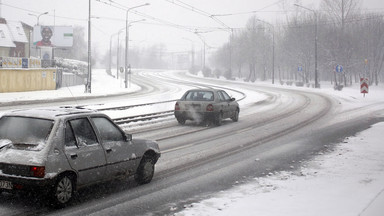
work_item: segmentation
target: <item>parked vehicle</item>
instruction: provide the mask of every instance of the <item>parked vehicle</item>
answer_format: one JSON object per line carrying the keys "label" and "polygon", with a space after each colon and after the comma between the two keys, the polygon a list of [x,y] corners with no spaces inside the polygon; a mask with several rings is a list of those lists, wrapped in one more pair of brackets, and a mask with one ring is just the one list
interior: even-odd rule
{"label": "parked vehicle", "polygon": [[175,107],[174,114],[177,120],[181,125],[185,124],[186,120],[192,120],[200,122],[208,121],[213,123],[218,126],[222,125],[222,120],[227,118],[231,118],[235,122],[237,122],[239,118],[239,114],[240,110],[239,105],[236,101],[235,98],[231,98],[224,90],[216,89],[193,89],[188,91],[176,102]]}
{"label": "parked vehicle", "polygon": [[150,183],[154,174],[155,164],[160,156],[159,146],[155,141],[132,139],[132,135],[127,134],[106,115],[89,109],[70,107],[58,107],[54,108],[42,108],[14,111],[3,115],[0,119],[0,191],[15,192],[23,190],[36,190],[47,193],[55,206],[64,206],[72,200],[74,192],[81,187],[118,178],[126,178],[134,175],[134,179],[140,184]]}

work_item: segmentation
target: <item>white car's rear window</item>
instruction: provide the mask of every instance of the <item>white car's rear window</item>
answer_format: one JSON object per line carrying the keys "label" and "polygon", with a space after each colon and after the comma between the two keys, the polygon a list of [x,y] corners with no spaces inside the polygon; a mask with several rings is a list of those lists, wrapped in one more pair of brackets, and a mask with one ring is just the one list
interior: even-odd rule
{"label": "white car's rear window", "polygon": [[0,118],[0,140],[7,140],[7,142],[11,141],[8,146],[15,149],[35,150],[39,150],[43,148],[49,135],[53,125],[54,121],[45,119],[27,117],[11,116],[4,116]]}

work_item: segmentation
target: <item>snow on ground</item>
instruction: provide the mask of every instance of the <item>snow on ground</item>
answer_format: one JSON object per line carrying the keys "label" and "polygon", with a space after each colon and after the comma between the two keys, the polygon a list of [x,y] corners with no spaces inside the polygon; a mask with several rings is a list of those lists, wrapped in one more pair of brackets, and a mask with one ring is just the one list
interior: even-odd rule
{"label": "snow on ground", "polygon": [[213,215],[217,216],[232,215],[255,215],[272,216],[289,215],[302,216],[347,215],[361,215],[366,216],[377,215],[383,215],[384,209],[384,145],[381,140],[384,129],[384,123],[378,123],[371,128],[362,132],[355,137],[349,137],[332,152],[318,156],[307,164],[303,164],[301,174],[286,172],[282,172],[268,177],[256,178],[254,182],[234,187],[227,191],[223,191],[206,200],[191,205],[181,212],[174,215],[178,216],[204,216]]}
{"label": "snow on ground", "polygon": [[[378,123],[354,137],[348,137],[331,152],[327,152],[302,165],[300,175],[296,172],[282,172],[265,177],[253,179],[255,180],[247,184],[236,186],[229,190],[214,194],[211,198],[186,206],[184,211],[175,214],[175,216],[207,216],[252,215],[275,216],[285,215],[306,216],[324,215],[353,216],[380,216],[384,214],[384,145],[382,141],[384,128],[384,123]],[[384,102],[384,86],[371,86],[368,95],[360,94],[359,83],[355,84],[351,87],[347,87],[340,91],[335,91],[330,83],[322,83],[321,89],[274,84],[274,87],[318,92],[332,96],[340,101],[341,111],[348,110],[379,102]],[[264,82],[257,82],[257,85],[272,86]]]}
{"label": "snow on ground", "polygon": [[59,89],[55,90],[38,91],[24,92],[20,92],[0,93],[0,103],[9,102],[23,101],[44,100],[53,100],[59,98],[77,98],[93,96],[102,96],[110,94],[127,93],[136,91],[140,90],[140,87],[132,83],[130,88],[124,88],[124,84],[122,81],[107,75],[104,69],[97,69],[92,71],[92,94],[85,93],[85,86],[81,85],[68,87],[63,87]]}
{"label": "snow on ground", "polygon": [[[359,134],[355,137],[349,137],[332,152],[328,152],[303,165],[301,174],[286,172],[279,173],[271,176],[255,179],[252,183],[241,185],[214,195],[209,199],[188,206],[185,210],[176,214],[178,216],[207,215],[262,215],[266,216],[273,215],[358,215],[366,216],[375,215],[382,215],[384,211],[384,145],[381,141],[384,128],[384,123],[378,123],[371,128]],[[92,94],[84,93],[84,86],[76,86],[50,91],[45,91],[6,93],[0,93],[0,103],[30,100],[51,100],[66,97],[84,97],[133,92],[140,90],[139,86],[131,84],[131,88],[125,89],[123,82],[105,74],[105,70],[93,70]],[[359,84],[345,88],[341,91],[334,91],[330,84],[322,83],[322,89],[316,89],[275,84],[274,87],[320,92],[337,98],[341,102],[342,110],[346,110],[380,101],[384,102],[384,86],[372,86],[369,93],[364,97],[359,91]],[[254,95],[247,91],[247,99],[240,103],[246,105],[249,100],[262,100],[266,96],[258,94]],[[256,82],[257,85],[272,86],[264,82]],[[131,103],[141,103],[135,100]]]}

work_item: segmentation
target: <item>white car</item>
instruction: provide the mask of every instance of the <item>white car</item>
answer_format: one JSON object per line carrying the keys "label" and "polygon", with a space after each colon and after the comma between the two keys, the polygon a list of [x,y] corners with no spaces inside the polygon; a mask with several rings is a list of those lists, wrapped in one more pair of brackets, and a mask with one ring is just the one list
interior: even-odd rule
{"label": "white car", "polygon": [[150,183],[154,174],[154,166],[160,156],[160,151],[157,143],[153,141],[136,139],[132,139],[132,135],[126,133],[107,116],[92,110],[72,107],[56,107],[14,111],[3,115],[0,119],[0,192],[15,192],[23,190],[35,190],[48,193],[55,206],[63,206],[72,200],[74,192],[79,188],[93,184],[118,178],[124,178],[134,175],[136,181],[140,184]]}

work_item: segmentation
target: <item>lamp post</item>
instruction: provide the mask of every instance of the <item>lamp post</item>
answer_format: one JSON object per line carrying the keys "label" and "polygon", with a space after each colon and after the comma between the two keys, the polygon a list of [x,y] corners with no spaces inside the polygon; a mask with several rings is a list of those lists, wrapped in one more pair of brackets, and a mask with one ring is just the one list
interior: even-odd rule
{"label": "lamp post", "polygon": [[126,11],[126,39],[125,56],[125,88],[127,88],[128,82],[127,78],[128,74],[129,62],[128,63],[129,59],[128,53],[129,45],[129,32],[128,15],[130,10],[141,7],[150,5],[149,3],[145,3],[145,4],[140,5],[129,8]]}
{"label": "lamp post", "polygon": [[187,40],[191,42],[191,69],[193,69],[194,65],[194,51],[195,53],[194,48],[194,41],[184,37],[181,39]]}
{"label": "lamp post", "polygon": [[318,77],[318,16],[316,11],[312,9],[310,9],[306,7],[296,4],[294,4],[294,6],[302,8],[310,11],[314,13],[315,19],[315,88],[319,88]]}
{"label": "lamp post", "polygon": [[[28,15],[36,17],[37,21],[37,24],[35,25],[39,26],[39,21],[40,17],[49,13],[50,12],[43,12],[45,13],[38,14],[38,15],[30,13],[28,13]],[[32,49],[31,44],[31,38],[29,38],[29,53],[28,55],[30,59],[31,53],[31,47]],[[34,49],[35,51],[35,55],[37,52],[37,47],[35,47]],[[30,34],[31,36],[31,31]]]}
{"label": "lamp post", "polygon": [[45,13],[42,13],[38,15],[30,13],[28,13],[28,15],[35,16],[37,19],[37,26],[39,26],[39,20],[40,16],[48,14],[48,12],[43,12]]}
{"label": "lamp post", "polygon": [[266,24],[272,27],[272,44],[273,42],[272,47],[272,84],[274,84],[275,70],[275,35],[274,26],[271,24],[265,21],[258,19],[257,20]]}
{"label": "lamp post", "polygon": [[202,50],[203,48],[202,52],[203,50],[202,55],[202,71],[204,71],[205,67],[205,58],[206,46],[206,42],[204,38],[200,35],[198,31],[195,31],[195,33],[200,39],[203,43],[203,47]]}
{"label": "lamp post", "polygon": [[[112,75],[111,69],[112,71],[112,38],[117,35],[121,33],[124,29],[123,27],[122,29],[121,29],[117,32],[111,35],[110,38],[110,50],[109,65],[109,70]],[[118,38],[118,42],[119,44],[119,40]]]}
{"label": "lamp post", "polygon": [[117,70],[117,74],[116,75],[117,79],[119,79],[119,72],[120,74],[119,67],[120,51],[120,33],[122,33],[124,29],[122,29],[116,34],[118,35],[117,46],[117,63],[116,61],[117,65],[116,63],[117,67],[116,65]]}
{"label": "lamp post", "polygon": [[91,56],[91,0],[89,0],[89,9],[88,26],[88,71],[87,82],[85,88],[85,93],[91,93],[91,87],[92,73]]}

